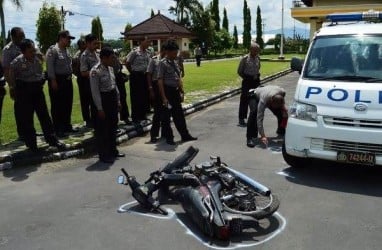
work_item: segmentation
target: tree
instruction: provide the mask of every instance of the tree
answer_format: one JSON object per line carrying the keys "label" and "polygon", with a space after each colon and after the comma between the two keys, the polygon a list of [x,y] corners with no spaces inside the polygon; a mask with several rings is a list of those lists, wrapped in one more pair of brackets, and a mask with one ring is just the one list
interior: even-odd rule
{"label": "tree", "polygon": [[169,9],[169,12],[177,16],[177,22],[181,24],[190,26],[190,22],[192,18],[192,16],[198,12],[203,9],[203,7],[201,3],[197,0],[172,0],[176,2],[175,6],[171,6]]}
{"label": "tree", "polygon": [[103,35],[103,29],[101,21],[99,16],[98,16],[94,18],[93,19],[91,23],[91,34],[92,34],[97,37],[98,37],[99,41],[103,41],[104,40]]}
{"label": "tree", "polygon": [[245,48],[249,48],[251,41],[252,37],[251,36],[251,14],[250,9],[247,4],[247,2],[248,1],[244,0],[243,17],[244,17],[243,38],[243,47]]}
{"label": "tree", "polygon": [[236,25],[234,25],[233,38],[233,48],[237,49],[238,47],[238,33]]}
{"label": "tree", "polygon": [[232,39],[229,33],[224,29],[222,29],[222,30],[214,32],[214,37],[212,45],[212,46],[213,51],[214,49],[215,55],[219,52],[221,52],[226,49],[228,49],[232,47]]}
{"label": "tree", "polygon": [[131,30],[133,26],[132,25],[131,23],[127,23],[125,26],[124,32],[126,33],[127,32]]}
{"label": "tree", "polygon": [[155,16],[155,14],[152,8],[151,10],[151,17]]}
{"label": "tree", "polygon": [[[1,48],[5,45],[4,43],[6,40],[5,23],[4,6],[4,0],[0,0],[0,12],[1,30],[1,40],[0,38],[1,43],[1,45],[0,43]],[[21,9],[22,7],[21,0],[11,0],[11,2],[18,8],[16,9]]]}
{"label": "tree", "polygon": [[262,25],[261,10],[259,5],[257,8],[256,29],[256,43],[258,43],[261,49],[262,48],[263,50],[264,46],[264,42],[262,36],[263,34]]}
{"label": "tree", "polygon": [[36,24],[37,28],[36,39],[39,43],[38,46],[44,54],[49,47],[57,42],[57,35],[61,28],[61,22],[60,11],[56,8],[54,4],[51,4],[49,8],[47,2],[44,2],[42,7],[39,11],[39,16]]}
{"label": "tree", "polygon": [[229,32],[229,24],[227,14],[226,7],[225,9],[224,7],[223,16],[222,28]]}
{"label": "tree", "polygon": [[213,0],[211,6],[211,11],[212,17],[215,23],[215,30],[218,31],[220,30],[220,23],[219,6],[219,0]]}
{"label": "tree", "polygon": [[197,12],[192,16],[192,20],[193,24],[191,28],[191,29],[196,36],[198,38],[194,39],[193,38],[193,43],[196,44],[204,45],[204,48],[207,49],[212,46],[214,38],[215,26],[215,24],[211,16],[211,12],[209,8],[208,7],[205,11],[203,8],[201,10]]}

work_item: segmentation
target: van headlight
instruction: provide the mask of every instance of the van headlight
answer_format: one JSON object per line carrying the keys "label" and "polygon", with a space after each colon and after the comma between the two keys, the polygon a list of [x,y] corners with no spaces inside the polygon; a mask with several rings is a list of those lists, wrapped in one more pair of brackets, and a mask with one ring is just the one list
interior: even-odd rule
{"label": "van headlight", "polygon": [[316,121],[317,119],[317,110],[316,106],[302,103],[298,102],[295,101],[291,106],[289,110],[290,117],[292,117],[298,119],[310,121]]}

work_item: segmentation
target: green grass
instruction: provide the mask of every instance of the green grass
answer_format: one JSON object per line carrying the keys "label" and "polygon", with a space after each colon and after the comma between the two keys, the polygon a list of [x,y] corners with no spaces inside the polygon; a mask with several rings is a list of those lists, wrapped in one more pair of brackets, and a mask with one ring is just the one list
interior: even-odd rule
{"label": "green grass", "polygon": [[[219,93],[223,90],[232,89],[239,87],[241,82],[236,72],[238,67],[239,59],[231,59],[233,60],[221,61],[202,61],[201,67],[196,67],[196,63],[185,64],[185,69],[186,75],[184,79],[184,86],[186,94],[185,103],[191,103],[213,94]],[[10,99],[7,88],[7,94],[4,99],[2,119],[0,126],[0,143],[4,144],[14,140],[17,138],[16,128],[13,111],[13,101]],[[264,77],[288,68],[289,66],[289,62],[262,62],[261,75],[262,79]],[[73,81],[74,93],[72,120],[72,124],[83,124],[80,106],[79,95],[76,81],[74,77]],[[50,102],[47,85],[45,85],[44,89],[46,100],[48,105],[48,109],[50,109]],[[41,131],[37,117],[35,117],[35,126],[37,131]],[[128,103],[130,103],[129,93],[127,95]],[[128,91],[129,91],[128,82],[126,85]]]}

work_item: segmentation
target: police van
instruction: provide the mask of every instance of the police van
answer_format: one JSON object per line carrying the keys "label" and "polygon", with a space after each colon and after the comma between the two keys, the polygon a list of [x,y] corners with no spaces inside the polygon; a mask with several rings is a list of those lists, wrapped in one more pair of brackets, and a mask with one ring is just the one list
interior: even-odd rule
{"label": "police van", "polygon": [[282,152],[285,160],[291,167],[300,167],[307,166],[312,159],[324,159],[344,163],[368,165],[382,165],[382,13],[370,11],[365,13],[334,14],[327,17],[331,24],[325,26],[316,33],[312,41],[304,62],[299,59],[294,58],[291,63],[292,70],[299,71],[300,75],[296,88],[293,103],[290,107],[288,123]]}

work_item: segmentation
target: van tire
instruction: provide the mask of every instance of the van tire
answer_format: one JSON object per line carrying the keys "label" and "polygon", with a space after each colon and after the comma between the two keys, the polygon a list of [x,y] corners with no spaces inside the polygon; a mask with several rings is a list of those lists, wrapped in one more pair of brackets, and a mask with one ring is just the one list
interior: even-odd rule
{"label": "van tire", "polygon": [[287,164],[294,168],[303,168],[311,164],[311,159],[310,158],[306,158],[298,157],[290,155],[286,152],[285,141],[282,145],[282,154],[284,159]]}

